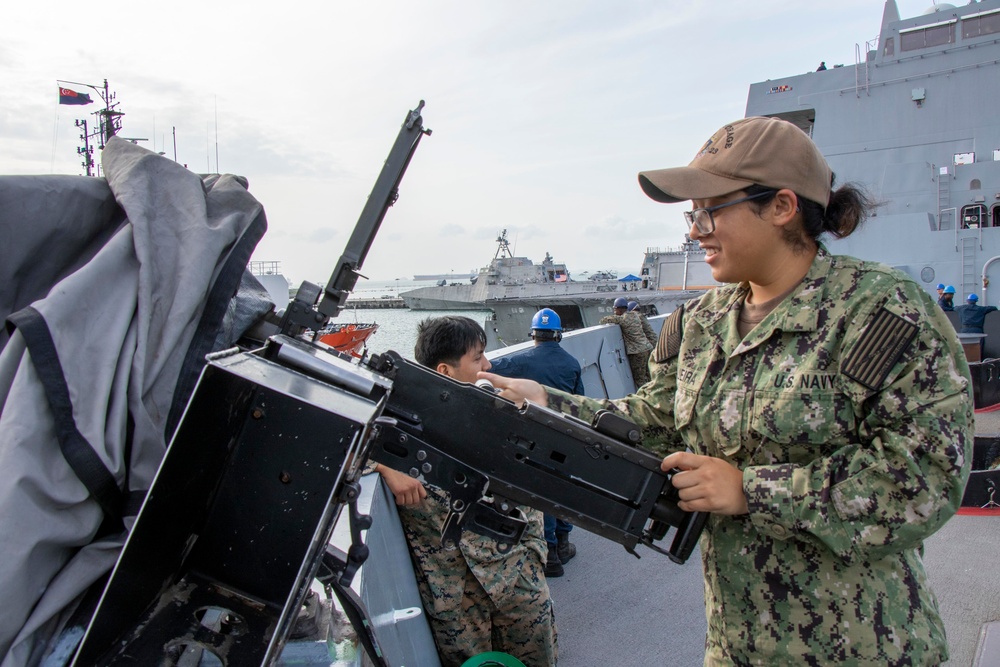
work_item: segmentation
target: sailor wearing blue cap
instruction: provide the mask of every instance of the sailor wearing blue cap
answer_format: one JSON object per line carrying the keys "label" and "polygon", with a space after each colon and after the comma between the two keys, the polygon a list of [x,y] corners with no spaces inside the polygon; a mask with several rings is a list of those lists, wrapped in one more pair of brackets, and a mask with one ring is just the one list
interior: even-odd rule
{"label": "sailor wearing blue cap", "polygon": [[[531,379],[550,387],[579,395],[584,393],[581,365],[574,357],[560,346],[563,329],[559,315],[553,309],[543,308],[533,315],[530,334],[535,346],[529,350],[492,361],[492,372],[506,377]],[[573,527],[570,523],[549,514],[544,514],[544,532],[548,553],[544,572],[546,577],[556,578],[564,575],[564,565],[576,555],[576,546],[569,541],[569,534]]]}
{"label": "sailor wearing blue cap", "polygon": [[[984,306],[978,305],[978,297],[975,293],[971,293],[966,297],[967,304],[956,307],[955,310],[959,315],[961,323],[960,333],[974,333],[983,334],[985,317],[988,313],[999,310],[994,306]],[[983,356],[985,338],[980,338],[980,356]]]}
{"label": "sailor wearing blue cap", "polygon": [[939,290],[940,295],[938,301],[938,305],[942,307],[943,310],[947,311],[951,311],[955,310],[953,302],[954,295],[956,291],[954,287],[949,285],[941,290]]}

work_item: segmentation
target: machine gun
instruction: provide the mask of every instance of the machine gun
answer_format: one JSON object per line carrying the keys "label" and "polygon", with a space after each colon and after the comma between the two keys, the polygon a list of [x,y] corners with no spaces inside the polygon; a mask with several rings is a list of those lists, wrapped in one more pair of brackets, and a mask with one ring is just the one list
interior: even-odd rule
{"label": "machine gun", "polygon": [[[368,553],[360,534],[372,521],[358,512],[359,476],[369,458],[418,477],[449,492],[452,510],[442,540],[456,544],[463,529],[493,536],[502,550],[518,540],[524,525],[513,506],[514,502],[537,507],[633,549],[640,541],[682,563],[690,556],[706,517],[681,511],[669,475],[660,471],[658,458],[627,443],[635,427],[607,415],[594,426],[534,405],[523,409],[487,390],[450,380],[391,352],[357,363],[325,347],[279,332],[255,350],[234,349],[211,355],[72,662],[76,664],[198,664],[204,652],[214,654],[223,665],[270,665],[278,658],[313,580],[319,575],[338,594],[374,664],[386,665],[360,604],[347,587]],[[350,242],[320,303],[308,296],[282,318],[281,328],[291,332],[314,327],[342,305],[343,290],[351,286],[422,131],[418,110],[409,114],[379,180],[384,201],[369,206]],[[345,555],[328,546],[331,532],[347,506],[353,543]],[[654,545],[674,526],[678,530],[667,551]]]}
{"label": "machine gun", "polygon": [[[639,428],[613,413],[599,413],[593,424],[529,403],[520,409],[491,390],[465,385],[390,352],[370,359],[369,365],[394,383],[384,410],[376,421],[371,459],[452,492],[452,507],[441,538],[446,547],[457,542],[463,529],[494,537],[503,551],[508,541],[517,542],[523,527],[512,513],[514,503],[531,506],[624,545],[632,554],[640,542],[682,564],[692,554],[707,515],[682,511],[677,505],[679,498],[670,481],[672,474],[660,471],[660,458],[635,446]],[[654,543],[665,536],[670,527],[678,528],[668,551]]]}

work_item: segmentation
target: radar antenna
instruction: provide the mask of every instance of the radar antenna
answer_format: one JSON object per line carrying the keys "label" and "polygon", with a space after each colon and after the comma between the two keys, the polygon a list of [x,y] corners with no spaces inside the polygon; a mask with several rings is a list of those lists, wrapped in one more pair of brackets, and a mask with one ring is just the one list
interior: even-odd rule
{"label": "radar antenna", "polygon": [[512,258],[513,256],[507,237],[507,230],[503,228],[496,240],[498,247],[494,257],[494,259],[503,258]]}

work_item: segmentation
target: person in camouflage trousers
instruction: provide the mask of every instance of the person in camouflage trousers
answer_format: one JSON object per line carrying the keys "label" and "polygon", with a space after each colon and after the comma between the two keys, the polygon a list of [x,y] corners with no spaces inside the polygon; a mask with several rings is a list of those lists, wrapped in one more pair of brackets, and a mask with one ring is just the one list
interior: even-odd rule
{"label": "person in camouflage trousers", "polygon": [[[528,523],[521,541],[505,553],[499,551],[495,540],[465,530],[457,547],[450,550],[441,545],[441,531],[449,512],[449,493],[380,464],[374,466],[396,498],[403,529],[409,545],[420,594],[443,667],[457,667],[473,656],[492,651],[508,652],[529,667],[550,667],[557,662],[557,635],[551,598],[544,572],[547,552],[541,511],[519,505]],[[477,371],[490,369],[490,363],[483,354],[486,341],[484,330],[468,317],[446,316],[421,322],[415,351],[416,361],[462,382],[475,382]]]}
{"label": "person in camouflage trousers", "polygon": [[648,341],[637,316],[627,313],[627,300],[621,296],[614,301],[613,308],[614,314],[606,316],[600,319],[599,324],[618,324],[621,329],[627,356],[635,385],[637,388],[649,381],[648,364],[648,358],[653,347]]}
{"label": "person in camouflage trousers", "polygon": [[955,514],[969,473],[973,435],[973,405],[969,370],[953,327],[926,292],[904,273],[881,265],[829,254],[817,238],[824,232],[846,237],[861,223],[872,204],[865,194],[849,185],[832,192],[833,174],[813,142],[796,126],[775,118],[750,118],[729,124],[717,132],[688,167],[640,173],[640,184],[651,198],[668,203],[691,199],[695,210],[684,213],[717,282],[729,283],[687,303],[666,320],[651,362],[652,381],[622,400],[598,401],[549,390],[524,380],[497,380],[505,397],[545,404],[587,420],[601,407],[621,411],[641,426],[643,446],[666,455],[661,468],[673,471],[683,510],[711,512],[701,540],[708,626],[704,665],[937,665],[948,659],[945,631],[921,561],[923,541]]}

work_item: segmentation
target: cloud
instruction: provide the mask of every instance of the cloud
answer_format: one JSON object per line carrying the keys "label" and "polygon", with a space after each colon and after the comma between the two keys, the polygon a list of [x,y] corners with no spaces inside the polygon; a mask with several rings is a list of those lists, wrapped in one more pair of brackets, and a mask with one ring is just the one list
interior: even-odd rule
{"label": "cloud", "polygon": [[[67,0],[41,0],[6,5],[0,31],[0,57],[7,93],[0,115],[0,173],[81,173],[77,119],[92,121],[95,108],[56,105],[56,78],[101,85],[107,77],[124,113],[124,135],[149,139],[141,145],[173,158],[175,127],[178,160],[196,171],[219,170],[244,175],[268,214],[269,229],[254,259],[281,260],[290,278],[326,279],[358,218],[407,111],[425,98],[424,124],[435,132],[424,138],[401,184],[399,201],[389,210],[364,265],[375,278],[478,268],[494,257],[496,234],[505,227],[517,253],[539,261],[547,251],[574,270],[638,266],[645,246],[678,246],[683,238],[682,206],[664,206],[647,200],[635,183],[638,170],[686,164],[712,131],[743,114],[750,83],[814,68],[818,61],[854,63],[854,46],[878,29],[882,3],[844,0],[835,7],[790,0],[608,3],[601,0],[495,3],[430,0],[420,3],[300,3],[294,9],[261,0],[177,1],[168,9],[152,3],[126,3],[81,29],[78,5]],[[902,16],[918,15],[926,0],[899,0]]]}

